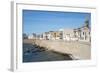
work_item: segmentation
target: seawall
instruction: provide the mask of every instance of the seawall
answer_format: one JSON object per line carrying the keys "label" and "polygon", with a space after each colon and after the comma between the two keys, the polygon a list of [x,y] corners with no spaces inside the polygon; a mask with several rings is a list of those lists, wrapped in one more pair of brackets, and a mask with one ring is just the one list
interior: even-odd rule
{"label": "seawall", "polygon": [[91,47],[90,43],[84,42],[70,41],[72,42],[68,41],[70,42],[66,41],[58,40],[34,40],[30,39],[32,40],[25,40],[28,41],[29,44],[29,42],[40,46],[43,47],[47,48],[46,49],[61,53],[67,54],[71,54],[74,60],[75,59],[79,59],[83,60],[86,59],[90,59],[91,57]]}

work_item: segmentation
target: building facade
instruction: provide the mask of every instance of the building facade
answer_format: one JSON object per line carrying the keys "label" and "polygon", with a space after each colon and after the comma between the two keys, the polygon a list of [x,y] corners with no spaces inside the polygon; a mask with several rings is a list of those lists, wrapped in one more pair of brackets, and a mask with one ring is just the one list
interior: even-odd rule
{"label": "building facade", "polygon": [[84,26],[80,27],[81,28],[74,29],[74,36],[78,38],[79,41],[82,41],[91,42],[91,29],[90,29],[88,20],[86,21],[85,22]]}
{"label": "building facade", "polygon": [[89,25],[89,21],[87,20],[86,20],[83,26],[75,29],[61,29],[58,31],[54,31],[44,32],[44,33],[40,35],[40,39],[49,40],[59,40],[72,41],[83,41],[90,42],[91,40],[91,34]]}
{"label": "building facade", "polygon": [[61,31],[51,31],[43,33],[41,39],[48,40],[58,40],[63,38],[61,38],[62,34]]}
{"label": "building facade", "polygon": [[59,31],[62,31],[62,39],[67,41],[76,40],[75,36],[74,38],[74,33],[73,29],[63,29]]}

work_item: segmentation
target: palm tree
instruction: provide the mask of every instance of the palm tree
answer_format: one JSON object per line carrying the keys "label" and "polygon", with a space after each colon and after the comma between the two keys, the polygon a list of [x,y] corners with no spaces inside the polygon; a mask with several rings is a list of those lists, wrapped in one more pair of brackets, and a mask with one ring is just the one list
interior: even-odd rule
{"label": "palm tree", "polygon": [[89,22],[88,18],[85,22],[85,25],[88,29],[89,27]]}

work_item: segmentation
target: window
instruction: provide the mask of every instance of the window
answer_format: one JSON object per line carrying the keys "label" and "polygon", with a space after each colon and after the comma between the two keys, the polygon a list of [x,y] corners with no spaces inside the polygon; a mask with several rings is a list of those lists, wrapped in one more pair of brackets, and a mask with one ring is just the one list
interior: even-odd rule
{"label": "window", "polygon": [[84,36],[84,31],[83,34]]}
{"label": "window", "polygon": [[90,31],[89,34],[90,36]]}

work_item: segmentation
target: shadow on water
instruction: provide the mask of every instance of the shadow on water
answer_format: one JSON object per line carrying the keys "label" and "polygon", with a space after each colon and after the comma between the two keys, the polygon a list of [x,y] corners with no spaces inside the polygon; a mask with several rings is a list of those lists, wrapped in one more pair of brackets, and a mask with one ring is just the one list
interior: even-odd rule
{"label": "shadow on water", "polygon": [[24,43],[23,46],[23,62],[35,62],[48,61],[57,61],[68,60],[72,60],[72,59],[69,54],[64,54],[53,51],[48,51],[45,47],[41,47],[37,45],[33,44],[35,45],[28,43]]}

